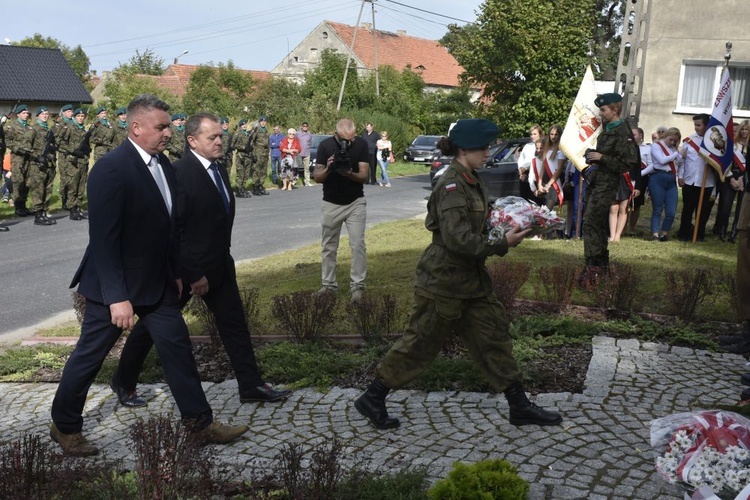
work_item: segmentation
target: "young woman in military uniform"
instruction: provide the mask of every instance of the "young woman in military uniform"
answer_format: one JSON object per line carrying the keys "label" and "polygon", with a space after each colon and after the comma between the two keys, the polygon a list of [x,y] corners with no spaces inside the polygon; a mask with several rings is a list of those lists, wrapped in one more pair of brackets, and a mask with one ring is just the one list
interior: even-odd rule
{"label": "young woman in military uniform", "polygon": [[488,191],[476,171],[487,161],[489,144],[497,138],[499,130],[494,123],[481,119],[459,120],[447,137],[437,143],[443,154],[456,156],[447,171],[442,175],[430,197],[425,225],[432,234],[432,242],[423,253],[417,265],[414,304],[406,333],[393,345],[376,370],[376,377],[367,390],[355,403],[355,408],[377,428],[384,429],[398,427],[399,420],[388,416],[384,400],[390,390],[401,388],[424,371],[438,353],[446,338],[454,331],[461,337],[494,389],[505,394],[510,406],[510,424],[558,425],[562,420],[560,414],[542,409],[528,400],[521,384],[521,374],[513,355],[506,314],[502,305],[494,296],[491,279],[485,266],[485,259],[492,255],[502,255],[522,241],[529,231],[514,228],[500,241],[491,244],[487,239]]}

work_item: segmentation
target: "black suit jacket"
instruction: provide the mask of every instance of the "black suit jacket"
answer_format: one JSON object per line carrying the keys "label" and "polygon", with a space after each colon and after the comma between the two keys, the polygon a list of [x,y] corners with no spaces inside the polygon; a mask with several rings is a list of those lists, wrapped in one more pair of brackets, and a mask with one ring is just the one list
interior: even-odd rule
{"label": "black suit jacket", "polygon": [[187,288],[205,275],[211,289],[221,285],[227,276],[234,276],[234,262],[230,254],[232,230],[235,211],[235,200],[231,189],[228,175],[224,167],[219,163],[219,170],[229,197],[229,212],[226,211],[221,195],[210,174],[193,153],[189,152],[181,159],[174,164],[178,187],[177,208],[177,228],[179,241],[181,274]]}
{"label": "black suit jacket", "polygon": [[[177,245],[173,208],[171,217],[151,172],[132,143],[127,139],[124,143],[100,159],[90,172],[87,188],[89,211],[89,244],[70,286],[79,285],[78,292],[90,299],[107,305],[128,300],[135,306],[146,306],[155,304],[161,299],[166,285],[176,277]],[[168,158],[160,153],[159,160],[173,198],[176,188],[174,173]]]}

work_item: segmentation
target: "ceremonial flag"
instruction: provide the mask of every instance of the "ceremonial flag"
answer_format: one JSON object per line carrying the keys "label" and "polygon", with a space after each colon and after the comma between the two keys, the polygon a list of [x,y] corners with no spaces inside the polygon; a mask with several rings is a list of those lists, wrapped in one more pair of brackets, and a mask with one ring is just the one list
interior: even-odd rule
{"label": "ceremonial flag", "polygon": [[585,73],[565,126],[560,142],[560,149],[579,171],[587,167],[585,160],[585,151],[589,148],[595,148],[597,138],[603,129],[598,114],[598,110],[594,104],[597,95],[593,73],[589,65]]}
{"label": "ceremonial flag", "polygon": [[712,112],[707,128],[700,145],[699,153],[719,174],[723,182],[726,171],[732,166],[735,156],[733,140],[734,136],[732,110],[732,95],[731,80],[728,67],[722,69],[721,81]]}

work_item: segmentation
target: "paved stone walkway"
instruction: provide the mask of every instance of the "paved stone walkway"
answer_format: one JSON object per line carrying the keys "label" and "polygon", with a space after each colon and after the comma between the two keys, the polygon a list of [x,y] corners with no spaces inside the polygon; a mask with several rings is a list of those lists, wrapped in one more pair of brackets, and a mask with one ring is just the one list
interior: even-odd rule
{"label": "paved stone walkway", "polygon": [[[358,390],[334,388],[325,393],[310,389],[298,390],[283,404],[238,404],[235,381],[203,384],[216,417],[225,422],[251,424],[251,434],[231,445],[217,448],[220,461],[248,477],[275,459],[282,443],[299,442],[312,445],[338,436],[344,443],[347,464],[393,472],[411,466],[425,466],[432,481],[444,477],[456,461],[473,462],[490,458],[505,458],[518,467],[521,475],[531,483],[530,499],[682,499],[681,490],[667,484],[655,473],[649,441],[650,420],[673,413],[711,408],[718,403],[736,401],[740,391],[739,376],[746,369],[740,356],[597,336],[583,394],[557,393],[536,396],[536,403],[561,411],[565,419],[562,427],[511,427],[506,418],[508,407],[503,396],[476,393],[397,391],[387,399],[390,413],[400,417],[403,425],[395,431],[374,431],[352,406]],[[86,406],[84,432],[111,459],[123,459],[126,466],[132,467],[133,460],[128,441],[128,426],[140,418],[177,411],[165,384],[158,384],[139,387],[150,403],[146,409],[131,410],[117,406],[108,386],[93,385]],[[0,384],[0,428],[4,439],[14,440],[26,433],[48,434],[49,408],[57,385],[53,384]]]}

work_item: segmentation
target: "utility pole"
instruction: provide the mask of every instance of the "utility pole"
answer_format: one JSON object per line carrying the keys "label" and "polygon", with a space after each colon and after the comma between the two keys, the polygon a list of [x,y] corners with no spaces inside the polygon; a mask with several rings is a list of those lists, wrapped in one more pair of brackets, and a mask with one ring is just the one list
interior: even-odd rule
{"label": "utility pole", "polygon": [[375,82],[376,90],[376,97],[379,97],[379,65],[378,61],[377,38],[377,34],[375,22],[375,2],[378,0],[369,0],[372,5],[372,25],[373,33],[374,55]]}
{"label": "utility pole", "polygon": [[359,27],[364,6],[367,0],[363,0],[361,6],[358,16],[357,20],[357,24],[354,31],[351,44],[349,48],[349,53],[347,58],[347,62],[343,78],[337,105],[337,111],[340,110],[347,77],[348,72],[352,57],[354,45],[355,43]]}

